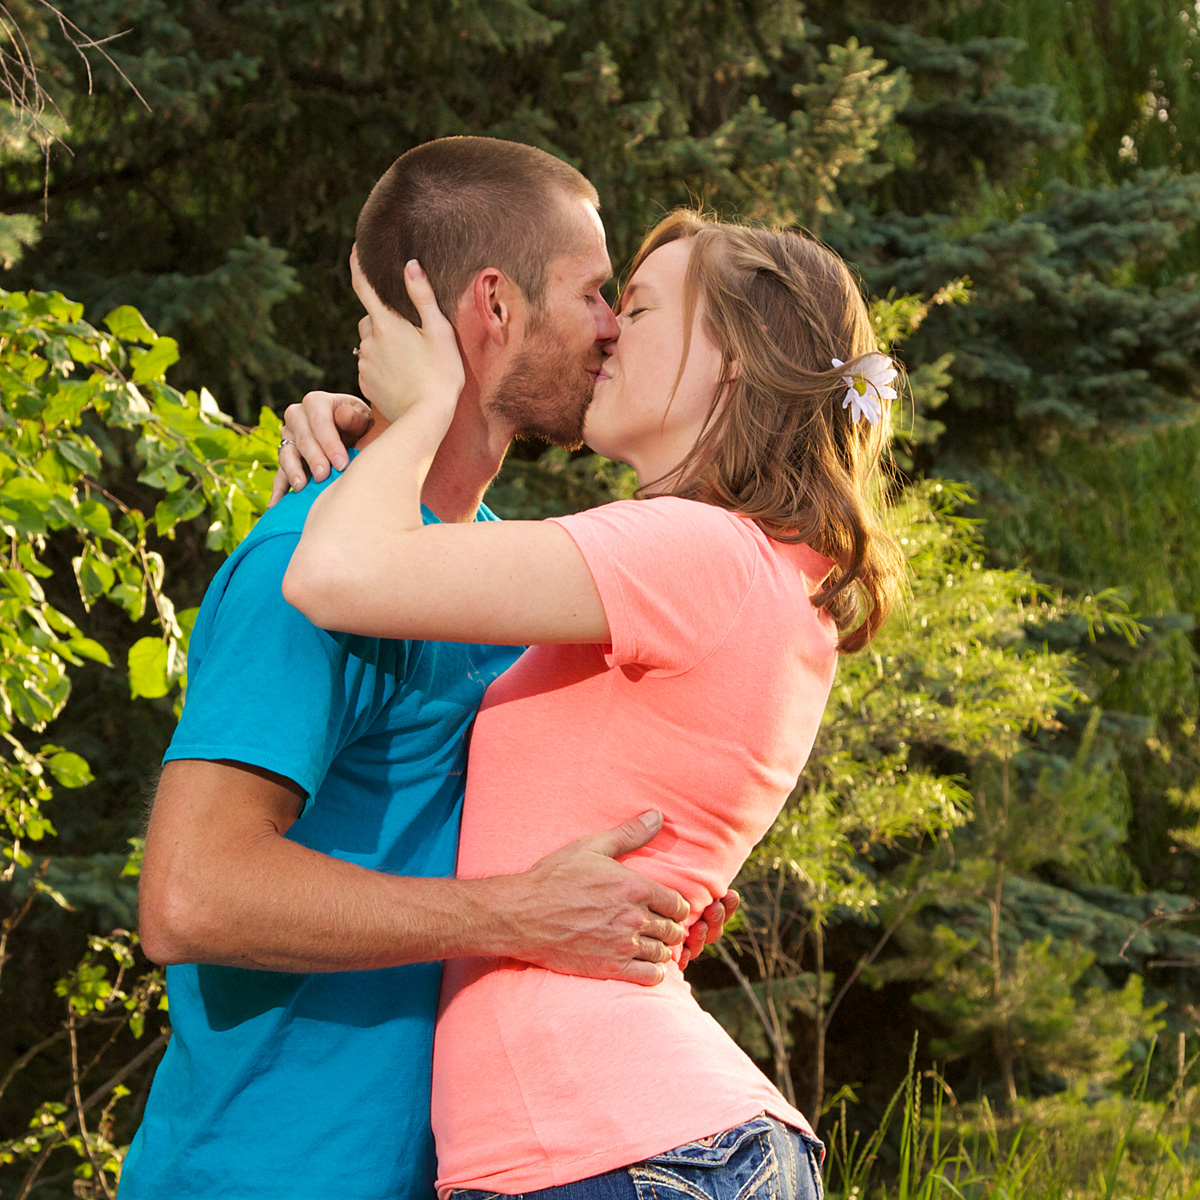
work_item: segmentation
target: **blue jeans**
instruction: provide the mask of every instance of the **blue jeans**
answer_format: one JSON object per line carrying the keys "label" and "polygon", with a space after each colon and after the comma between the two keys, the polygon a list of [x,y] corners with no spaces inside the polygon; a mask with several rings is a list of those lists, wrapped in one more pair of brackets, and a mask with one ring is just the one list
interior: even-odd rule
{"label": "blue jeans", "polygon": [[[767,1116],[759,1116],[733,1128],[635,1164],[571,1183],[524,1194],[521,1200],[823,1200],[824,1194],[819,1171],[822,1143]],[[455,1188],[450,1200],[509,1200],[495,1192]]]}

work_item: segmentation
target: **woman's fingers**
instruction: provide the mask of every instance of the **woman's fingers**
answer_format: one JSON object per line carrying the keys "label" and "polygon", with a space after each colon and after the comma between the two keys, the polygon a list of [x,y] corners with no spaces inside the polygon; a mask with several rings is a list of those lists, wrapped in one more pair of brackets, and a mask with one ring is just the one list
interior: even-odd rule
{"label": "woman's fingers", "polygon": [[[284,437],[293,444],[281,447],[280,464],[286,468],[294,488],[299,480],[301,487],[305,468],[318,483],[329,475],[330,461],[319,439],[314,433],[311,417],[302,404],[294,404],[285,409]],[[303,462],[298,462],[290,452],[294,452]]]}
{"label": "woman's fingers", "polygon": [[281,465],[274,476],[270,498],[267,507],[271,508],[291,490],[291,482],[287,473]]}
{"label": "woman's fingers", "polygon": [[352,249],[350,259],[351,280],[353,288],[367,312],[369,317],[388,312],[386,307],[367,279],[360,266],[355,245]]}
{"label": "woman's fingers", "polygon": [[406,264],[404,274],[406,288],[420,318],[422,330],[431,333],[444,332],[443,327],[448,330],[452,328],[440,310],[431,285],[424,271],[416,259],[412,259]]}
{"label": "woman's fingers", "polygon": [[353,395],[313,392],[304,397],[303,408],[311,426],[312,435],[333,467],[342,471],[348,464],[349,458],[346,448],[347,444],[353,446],[366,431],[370,421],[370,410],[364,401]]}

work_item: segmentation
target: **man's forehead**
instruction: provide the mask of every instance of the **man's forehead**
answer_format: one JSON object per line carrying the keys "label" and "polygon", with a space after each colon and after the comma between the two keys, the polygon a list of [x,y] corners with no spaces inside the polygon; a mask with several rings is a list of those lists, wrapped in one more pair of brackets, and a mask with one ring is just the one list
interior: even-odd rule
{"label": "man's forehead", "polygon": [[569,278],[593,288],[601,286],[612,277],[613,271],[607,248],[604,227],[597,211],[590,202],[581,201],[574,205],[574,245],[553,257],[550,264],[550,271],[553,276],[563,279]]}

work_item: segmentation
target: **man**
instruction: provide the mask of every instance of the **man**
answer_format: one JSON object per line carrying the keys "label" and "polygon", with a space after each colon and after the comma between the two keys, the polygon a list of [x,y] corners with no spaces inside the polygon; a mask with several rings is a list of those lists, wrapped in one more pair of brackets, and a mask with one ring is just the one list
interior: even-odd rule
{"label": "man", "polygon": [[[319,631],[282,601],[281,579],[318,486],[268,512],[214,579],[192,634],[187,704],[169,751],[148,830],[141,893],[141,936],[148,955],[167,964],[173,1034],[124,1168],[120,1197],[334,1197],[357,1200],[431,1195],[433,1163],[428,1121],[430,1051],[441,958],[499,954],[567,972],[655,983],[688,915],[683,898],[612,861],[652,839],[662,820],[656,813],[565,847],[521,876],[469,881],[452,880],[468,728],[485,686],[516,657],[513,648],[379,641]],[[593,188],[577,171],[532,148],[484,139],[448,139],[411,150],[384,175],[364,207],[356,236],[363,267],[377,290],[401,311],[409,311],[401,276],[406,259],[419,256],[460,336],[468,377],[455,419],[433,465],[423,497],[429,522],[492,519],[480,501],[514,434],[535,433],[568,444],[577,443],[594,376],[617,323],[598,290],[611,274]]]}

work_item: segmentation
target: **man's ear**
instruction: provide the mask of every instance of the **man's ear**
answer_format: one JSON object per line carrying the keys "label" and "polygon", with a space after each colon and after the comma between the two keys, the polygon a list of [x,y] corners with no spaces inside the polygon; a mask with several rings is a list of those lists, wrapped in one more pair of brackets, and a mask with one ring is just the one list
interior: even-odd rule
{"label": "man's ear", "polygon": [[471,314],[488,340],[499,347],[506,344],[514,328],[514,322],[523,321],[525,306],[523,292],[499,269],[488,267],[477,273],[472,284],[469,298]]}

